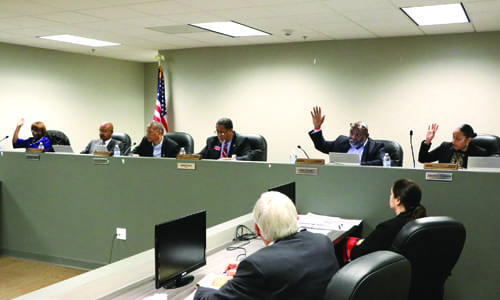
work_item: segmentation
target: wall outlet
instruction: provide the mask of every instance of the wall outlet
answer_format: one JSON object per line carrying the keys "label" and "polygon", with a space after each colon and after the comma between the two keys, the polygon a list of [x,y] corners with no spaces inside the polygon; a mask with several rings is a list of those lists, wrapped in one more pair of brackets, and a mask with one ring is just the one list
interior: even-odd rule
{"label": "wall outlet", "polygon": [[118,241],[119,240],[126,240],[126,228],[116,228],[116,233]]}

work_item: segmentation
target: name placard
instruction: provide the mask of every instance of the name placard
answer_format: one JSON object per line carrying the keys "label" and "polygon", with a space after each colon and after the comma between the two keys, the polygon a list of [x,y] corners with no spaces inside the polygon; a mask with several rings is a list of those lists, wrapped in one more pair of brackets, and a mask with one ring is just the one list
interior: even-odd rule
{"label": "name placard", "polygon": [[296,167],[296,175],[318,175],[318,168],[312,168],[300,167]]}
{"label": "name placard", "polygon": [[107,158],[93,158],[93,163],[96,165],[109,165],[109,159]]}
{"label": "name placard", "polygon": [[195,163],[188,163],[182,162],[184,163],[177,163],[177,169],[191,170],[195,170],[196,168],[196,167]]}
{"label": "name placard", "polygon": [[453,173],[444,173],[430,172],[426,172],[425,178],[429,181],[441,181],[452,182],[453,180]]}

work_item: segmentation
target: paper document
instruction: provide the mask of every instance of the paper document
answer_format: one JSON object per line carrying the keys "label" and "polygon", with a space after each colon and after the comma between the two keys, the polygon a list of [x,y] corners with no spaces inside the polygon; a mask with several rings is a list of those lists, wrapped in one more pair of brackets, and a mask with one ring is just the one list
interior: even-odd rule
{"label": "paper document", "polygon": [[[218,289],[217,287],[212,286],[212,283],[216,277],[221,276],[212,272],[207,274],[195,285],[198,287],[205,287],[209,288]],[[190,300],[194,299],[194,295],[196,291],[196,289],[186,297],[185,300]]]}
{"label": "paper document", "polygon": [[299,215],[299,227],[308,229],[314,232],[323,233],[320,231],[329,231],[333,230],[340,231],[349,231],[352,227],[360,225],[363,220],[357,219],[343,219],[343,218],[327,216],[310,213],[304,215]]}

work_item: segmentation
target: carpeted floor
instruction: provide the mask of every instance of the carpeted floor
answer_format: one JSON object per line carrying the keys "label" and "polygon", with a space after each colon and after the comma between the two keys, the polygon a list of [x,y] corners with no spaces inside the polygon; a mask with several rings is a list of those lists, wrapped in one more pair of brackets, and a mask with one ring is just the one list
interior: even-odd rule
{"label": "carpeted floor", "polygon": [[2,256],[0,259],[0,300],[11,299],[58,282],[86,272],[86,270],[76,269],[32,261]]}

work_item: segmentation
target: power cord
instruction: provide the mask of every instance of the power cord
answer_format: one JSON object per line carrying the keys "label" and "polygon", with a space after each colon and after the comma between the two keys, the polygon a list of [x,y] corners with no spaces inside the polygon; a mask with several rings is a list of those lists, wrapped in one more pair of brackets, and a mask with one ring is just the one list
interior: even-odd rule
{"label": "power cord", "polygon": [[[249,244],[251,240],[256,239],[257,237],[256,233],[252,232],[247,226],[243,225],[238,225],[236,229],[235,236],[235,238],[233,238],[233,241],[246,241],[245,243],[237,246],[230,246],[226,248],[227,251],[242,250],[244,252],[238,255],[237,254],[236,261],[240,261],[246,258],[246,250],[245,246]],[[246,230],[247,232],[244,231]]]}
{"label": "power cord", "polygon": [[118,234],[114,234],[111,242],[111,248],[109,257],[108,264],[112,263],[111,262],[113,249],[115,239],[116,241],[117,235]]}

